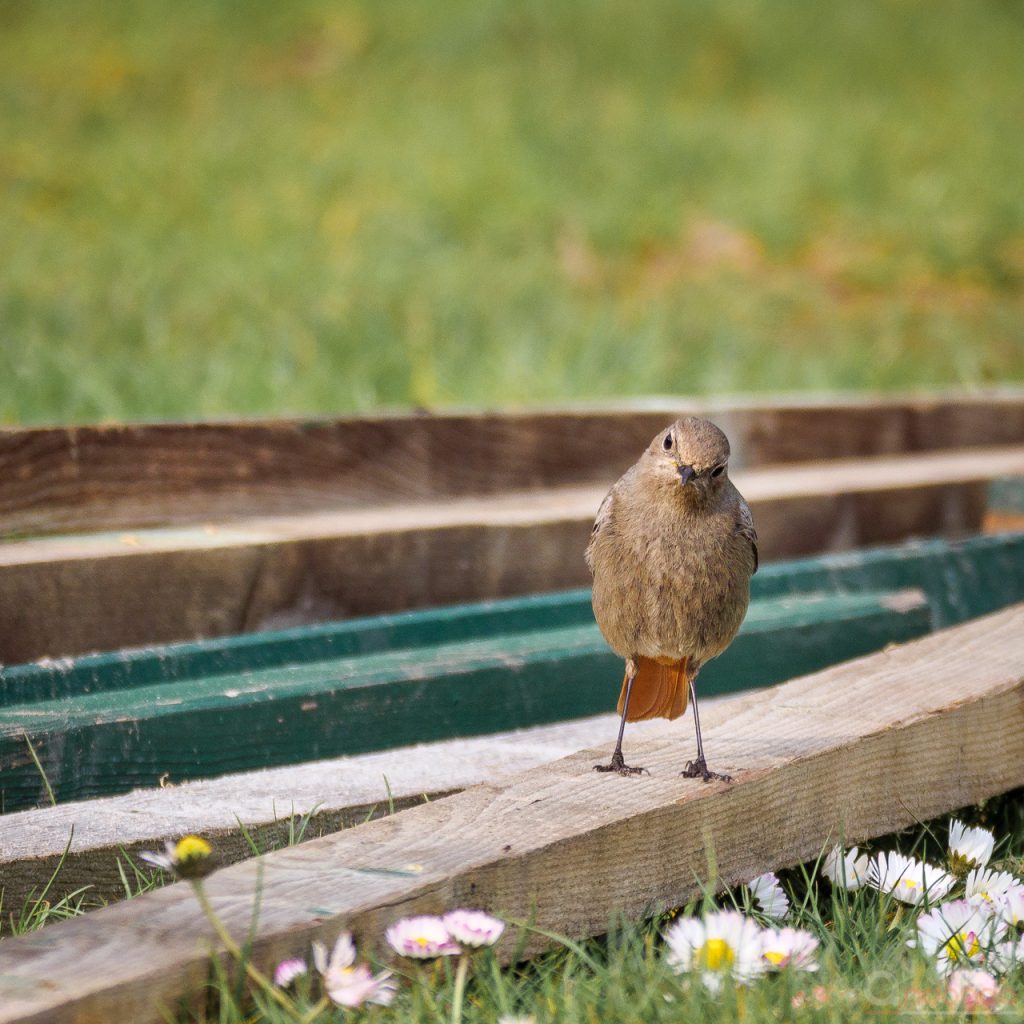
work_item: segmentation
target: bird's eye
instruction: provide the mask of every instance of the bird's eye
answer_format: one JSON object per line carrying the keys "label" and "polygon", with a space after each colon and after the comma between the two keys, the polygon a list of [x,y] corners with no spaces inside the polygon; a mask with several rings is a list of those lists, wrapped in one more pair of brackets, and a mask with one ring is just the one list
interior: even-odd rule
{"label": "bird's eye", "polygon": [[666,436],[663,442],[663,446],[664,450],[668,451],[672,449],[673,445],[673,441],[671,433],[666,435]]}
{"label": "bird's eye", "polygon": [[713,478],[718,478],[724,473],[725,469],[725,464],[722,464],[715,467],[711,472],[710,476]]}

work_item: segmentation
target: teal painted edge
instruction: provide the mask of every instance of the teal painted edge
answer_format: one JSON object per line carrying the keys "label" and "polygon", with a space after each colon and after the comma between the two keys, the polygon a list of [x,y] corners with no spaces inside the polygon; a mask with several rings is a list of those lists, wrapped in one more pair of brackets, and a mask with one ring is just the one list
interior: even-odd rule
{"label": "teal painted edge", "polygon": [[[370,617],[262,633],[96,654],[0,668],[0,707],[71,696],[291,664],[298,664],[398,648],[407,649],[593,622],[589,588]],[[928,540],[764,565],[752,581],[752,599],[816,592],[838,594],[911,588],[923,589],[933,609],[932,628],[946,627],[1024,599],[1024,532],[974,537],[958,542]]]}
{"label": "teal painted edge", "polygon": [[[59,801],[106,795],[154,783],[167,772],[175,781],[552,722],[613,709],[621,680],[622,663],[605,645],[595,625],[586,624],[444,645],[425,651],[391,651],[298,666],[286,666],[148,687],[130,694],[92,694],[69,700],[38,703],[0,713],[0,777],[5,811],[33,806],[44,798],[41,779],[27,752],[26,732]],[[896,610],[883,594],[865,593],[843,596],[783,597],[754,604],[742,631],[724,655],[704,668],[698,684],[703,695],[762,687],[929,631],[929,611],[924,605]],[[684,728],[680,744],[692,742]]]}
{"label": "teal painted edge", "polygon": [[1019,514],[1024,515],[1024,477],[1002,477],[994,480],[989,484],[988,503],[988,508],[993,511],[1005,514]]}

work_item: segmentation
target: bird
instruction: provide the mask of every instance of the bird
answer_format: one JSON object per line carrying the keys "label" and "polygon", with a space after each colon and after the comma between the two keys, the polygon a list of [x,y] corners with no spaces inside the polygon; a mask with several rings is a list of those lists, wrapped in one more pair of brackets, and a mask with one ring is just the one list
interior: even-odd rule
{"label": "bird", "polygon": [[682,769],[683,776],[729,782],[730,775],[709,771],[704,752],[694,683],[701,666],[722,653],[736,636],[748,608],[751,578],[758,568],[757,535],[749,507],[728,476],[729,442],[723,431],[707,419],[687,415],[658,433],[637,461],[611,488],[598,510],[584,557],[593,577],[592,600],[595,619],[610,648],[625,660],[625,671],[617,709],[621,716],[616,745],[609,765],[596,765],[595,770],[633,776],[646,770],[626,765],[621,748],[626,722],[659,717],[674,719],[684,714],[690,699],[696,728],[697,756]]}

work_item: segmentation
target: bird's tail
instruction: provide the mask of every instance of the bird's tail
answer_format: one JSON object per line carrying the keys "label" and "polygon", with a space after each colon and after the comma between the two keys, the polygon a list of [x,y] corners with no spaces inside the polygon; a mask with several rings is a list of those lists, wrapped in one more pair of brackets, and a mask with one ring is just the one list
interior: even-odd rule
{"label": "bird's tail", "polygon": [[[682,715],[687,707],[690,674],[688,670],[687,658],[678,659],[638,657],[638,670],[632,686],[627,717],[630,722],[660,717],[674,719]],[[624,678],[617,709],[621,715],[626,696],[628,675]]]}

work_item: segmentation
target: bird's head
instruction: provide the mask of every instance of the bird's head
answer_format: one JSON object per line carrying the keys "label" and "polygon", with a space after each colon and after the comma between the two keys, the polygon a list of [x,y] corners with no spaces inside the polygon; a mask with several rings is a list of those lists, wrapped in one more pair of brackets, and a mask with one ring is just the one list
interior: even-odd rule
{"label": "bird's head", "polygon": [[730,453],[729,441],[718,427],[706,419],[690,416],[678,420],[655,437],[647,451],[648,463],[662,483],[678,487],[688,500],[703,502],[716,495],[728,478],[727,466]]}

